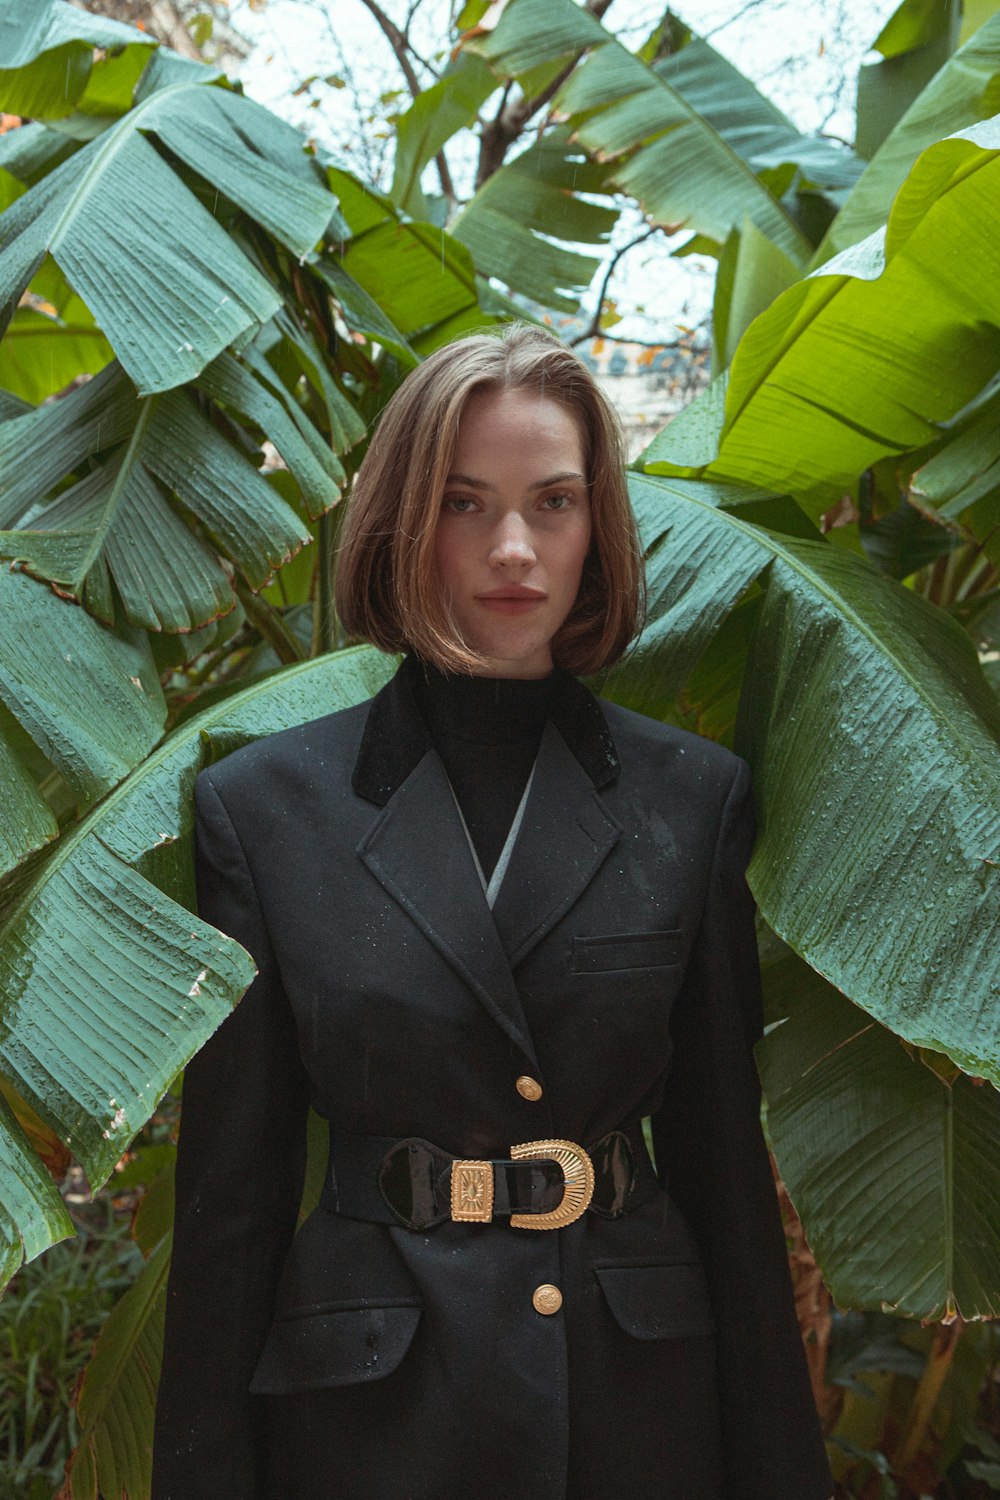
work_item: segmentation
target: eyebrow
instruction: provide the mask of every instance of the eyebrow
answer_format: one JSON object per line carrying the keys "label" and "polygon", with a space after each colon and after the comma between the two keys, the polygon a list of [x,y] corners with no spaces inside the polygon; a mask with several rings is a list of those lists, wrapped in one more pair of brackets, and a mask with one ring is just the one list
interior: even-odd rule
{"label": "eyebrow", "polygon": [[[571,481],[586,483],[585,475],[576,471],[566,471],[548,477],[542,480],[532,483],[528,488],[532,491],[542,490],[556,484]],[[484,481],[459,473],[452,473],[447,477],[446,484],[463,484],[470,488],[481,491],[495,491],[496,487]]]}

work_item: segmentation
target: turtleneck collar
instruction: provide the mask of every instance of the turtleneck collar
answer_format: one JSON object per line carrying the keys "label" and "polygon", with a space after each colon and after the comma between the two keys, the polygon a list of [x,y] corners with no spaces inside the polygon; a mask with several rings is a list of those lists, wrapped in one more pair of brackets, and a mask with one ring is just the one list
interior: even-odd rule
{"label": "turtleneck collar", "polygon": [[[352,779],[353,790],[377,806],[384,806],[433,744],[426,721],[416,701],[414,678],[422,675],[423,665],[415,656],[407,656],[394,677],[377,694],[369,707]],[[559,669],[545,682],[555,682],[549,718],[596,788],[604,787],[615,780],[620,769],[615,747],[598,700],[584,685],[567,672]]]}
{"label": "turtleneck collar", "polygon": [[560,681],[555,671],[543,679],[518,679],[448,675],[423,661],[415,660],[410,679],[415,697],[433,737],[479,744],[538,744]]}

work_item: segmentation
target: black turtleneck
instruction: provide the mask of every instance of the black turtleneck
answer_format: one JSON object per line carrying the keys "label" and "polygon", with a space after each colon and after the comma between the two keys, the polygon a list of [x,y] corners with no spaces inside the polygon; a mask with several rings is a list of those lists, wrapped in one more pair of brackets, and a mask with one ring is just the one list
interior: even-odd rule
{"label": "black turtleneck", "polygon": [[441,758],[464,817],[484,874],[488,881],[504,845],[533,765],[558,682],[556,672],[543,679],[501,679],[443,674],[423,662],[410,680],[435,748]]}

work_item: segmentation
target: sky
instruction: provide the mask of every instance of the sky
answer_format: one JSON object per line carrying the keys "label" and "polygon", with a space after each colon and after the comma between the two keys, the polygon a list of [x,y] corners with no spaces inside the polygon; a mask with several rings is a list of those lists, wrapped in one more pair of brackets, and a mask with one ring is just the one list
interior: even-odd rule
{"label": "sky", "polygon": [[[409,102],[403,94],[388,98],[402,83],[384,38],[361,0],[231,0],[232,23],[253,44],[239,74],[249,95],[324,143],[364,178],[388,188],[392,165],[392,137],[384,116]],[[674,0],[674,13],[756,81],[802,131],[821,131],[849,142],[853,137],[853,88],[859,66],[898,0]],[[711,302],[714,263],[694,258],[672,259],[661,235],[622,260],[611,292],[624,319],[614,332],[624,337],[666,339],[704,319]],[[662,16],[665,0],[614,0],[604,20],[628,45],[638,45]],[[413,34],[424,55],[441,64],[447,47],[448,0],[422,0]],[[472,142],[464,149],[448,146],[459,186],[474,168]],[[632,238],[643,223],[637,213],[621,220],[611,248]],[[380,0],[384,10],[398,21],[408,8],[399,0]],[[591,301],[603,276],[599,271],[592,285]],[[426,185],[437,188],[432,168]]]}

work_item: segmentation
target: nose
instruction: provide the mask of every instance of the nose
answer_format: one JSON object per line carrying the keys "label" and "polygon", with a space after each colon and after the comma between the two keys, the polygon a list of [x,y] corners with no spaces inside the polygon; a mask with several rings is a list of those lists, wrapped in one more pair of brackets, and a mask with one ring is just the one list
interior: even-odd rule
{"label": "nose", "polygon": [[499,521],[493,535],[489,559],[491,566],[509,569],[520,569],[532,566],[537,561],[529,527],[523,517],[516,512],[510,512]]}

